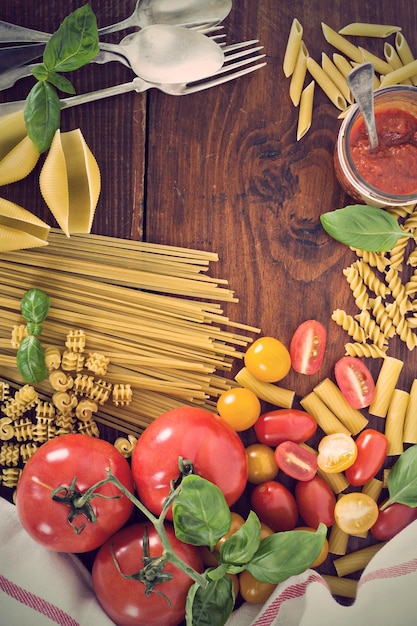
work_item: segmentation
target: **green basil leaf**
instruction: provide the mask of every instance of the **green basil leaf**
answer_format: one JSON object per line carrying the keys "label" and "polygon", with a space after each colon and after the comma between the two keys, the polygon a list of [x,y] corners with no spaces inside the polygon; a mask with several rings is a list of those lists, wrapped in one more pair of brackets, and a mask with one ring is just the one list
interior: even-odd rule
{"label": "green basil leaf", "polygon": [[182,479],[180,491],[173,504],[173,520],[176,537],[182,541],[194,545],[200,545],[209,546],[211,550],[219,539],[227,533],[231,524],[231,513],[223,494],[217,486],[197,475],[189,475]]}
{"label": "green basil leaf", "polygon": [[248,517],[242,526],[221,545],[220,550],[221,562],[237,565],[243,565],[250,561],[258,549],[260,544],[260,530],[261,526],[258,516],[251,510]]}
{"label": "green basil leaf", "polygon": [[48,376],[48,371],[46,367],[44,352],[40,342],[35,336],[29,335],[22,340],[18,349],[16,360],[18,368],[24,380],[28,383],[35,383],[40,382]]}
{"label": "green basil leaf", "polygon": [[31,90],[25,101],[24,116],[28,135],[33,142],[39,153],[45,152],[49,147],[56,131],[60,125],[60,113],[61,107],[59,98],[57,93],[53,86],[46,82],[37,82]]}
{"label": "green basil leaf", "polygon": [[391,469],[388,475],[388,483],[389,498],[381,508],[385,508],[394,502],[404,504],[411,507],[417,507],[417,445],[413,445],[402,453]]}
{"label": "green basil leaf", "polygon": [[234,605],[234,597],[231,577],[225,576],[217,580],[213,580],[208,577],[209,583],[205,589],[195,583],[191,587],[187,595],[186,608],[186,626],[224,626],[233,611]]}
{"label": "green basil leaf", "polygon": [[50,305],[50,299],[48,295],[41,290],[36,288],[34,288],[25,292],[20,303],[20,308],[23,318],[29,322],[41,323],[47,317]]}
{"label": "green basil leaf", "polygon": [[257,552],[246,568],[257,580],[276,584],[285,580],[291,576],[304,572],[314,561],[320,553],[326,537],[327,530],[324,524],[321,524],[315,533],[300,530],[275,533],[263,539]]}
{"label": "green basil leaf", "polygon": [[33,67],[31,71],[32,75],[39,81],[46,81],[48,77],[49,71],[45,66],[43,63],[42,64],[38,64]]}
{"label": "green basil leaf", "polygon": [[411,237],[412,233],[406,232],[401,229],[396,218],[383,209],[366,205],[352,205],[323,214],[319,217],[323,227],[329,235],[338,241],[354,248],[374,252],[390,251],[401,237]]}
{"label": "green basil leaf", "polygon": [[73,71],[89,63],[99,53],[99,42],[96,18],[94,13],[88,4],[86,4],[73,12],[64,19],[59,28],[52,36],[46,45],[43,57],[43,61],[47,69],[62,72]]}
{"label": "green basil leaf", "polygon": [[70,80],[63,76],[53,71],[48,72],[47,81],[53,85],[58,89],[63,92],[71,94],[76,94],[75,89]]}

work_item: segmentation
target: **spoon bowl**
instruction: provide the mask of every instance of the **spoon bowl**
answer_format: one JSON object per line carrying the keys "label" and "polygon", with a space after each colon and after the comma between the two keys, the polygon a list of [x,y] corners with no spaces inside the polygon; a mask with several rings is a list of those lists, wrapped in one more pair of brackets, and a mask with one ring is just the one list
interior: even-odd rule
{"label": "spoon bowl", "polygon": [[374,108],[374,68],[372,63],[368,62],[357,66],[347,75],[347,82],[349,87],[362,114],[368,134],[369,144],[369,150],[374,151],[378,146],[378,138],[375,121]]}
{"label": "spoon bowl", "polygon": [[155,83],[169,83],[173,84],[196,81],[212,75],[224,64],[224,54],[220,46],[216,42],[199,32],[183,27],[164,24],[155,24],[135,33],[130,39],[122,44],[101,44],[101,49],[116,53],[127,58],[134,72],[144,80]]}

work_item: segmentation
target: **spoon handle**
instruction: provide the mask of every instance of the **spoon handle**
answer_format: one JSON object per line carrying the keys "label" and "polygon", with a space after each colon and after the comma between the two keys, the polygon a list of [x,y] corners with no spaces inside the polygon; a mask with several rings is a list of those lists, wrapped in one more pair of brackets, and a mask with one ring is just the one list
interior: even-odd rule
{"label": "spoon handle", "polygon": [[0,43],[13,42],[45,42],[49,40],[51,36],[50,34],[10,23],[5,21],[0,20]]}

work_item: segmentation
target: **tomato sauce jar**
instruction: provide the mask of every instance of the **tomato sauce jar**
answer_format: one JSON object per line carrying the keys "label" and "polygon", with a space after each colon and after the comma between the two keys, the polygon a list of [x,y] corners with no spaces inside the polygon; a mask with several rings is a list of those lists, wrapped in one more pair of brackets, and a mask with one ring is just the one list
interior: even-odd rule
{"label": "tomato sauce jar", "polygon": [[336,175],[345,192],[358,202],[379,207],[390,206],[406,206],[417,202],[417,88],[405,85],[398,85],[379,89],[374,92],[374,106],[379,144],[375,150],[370,151],[366,129],[362,116],[357,105],[353,106],[344,120],[339,130],[334,159]]}

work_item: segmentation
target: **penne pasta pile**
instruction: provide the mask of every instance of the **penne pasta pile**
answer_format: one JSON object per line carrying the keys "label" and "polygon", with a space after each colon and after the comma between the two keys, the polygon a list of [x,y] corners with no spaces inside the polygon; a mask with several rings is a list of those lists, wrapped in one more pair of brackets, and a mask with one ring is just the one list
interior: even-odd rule
{"label": "penne pasta pile", "polygon": [[[341,113],[338,117],[344,117],[353,101],[346,79],[353,67],[364,62],[372,62],[375,70],[374,89],[399,84],[408,84],[417,85],[417,60],[414,56],[406,39],[399,26],[365,23],[351,23],[337,32],[326,24],[322,22],[322,30],[325,40],[335,51],[331,57],[323,51],[320,63],[311,57],[303,38],[303,27],[297,18],[294,18],[289,33],[283,61],[284,75],[290,80],[289,91],[290,99],[295,107],[299,107],[297,131],[297,142],[309,131],[312,122],[315,86],[318,85]],[[379,57],[364,47],[356,45],[349,40],[348,36],[384,39],[394,35],[394,42],[384,41],[383,51]]]}

